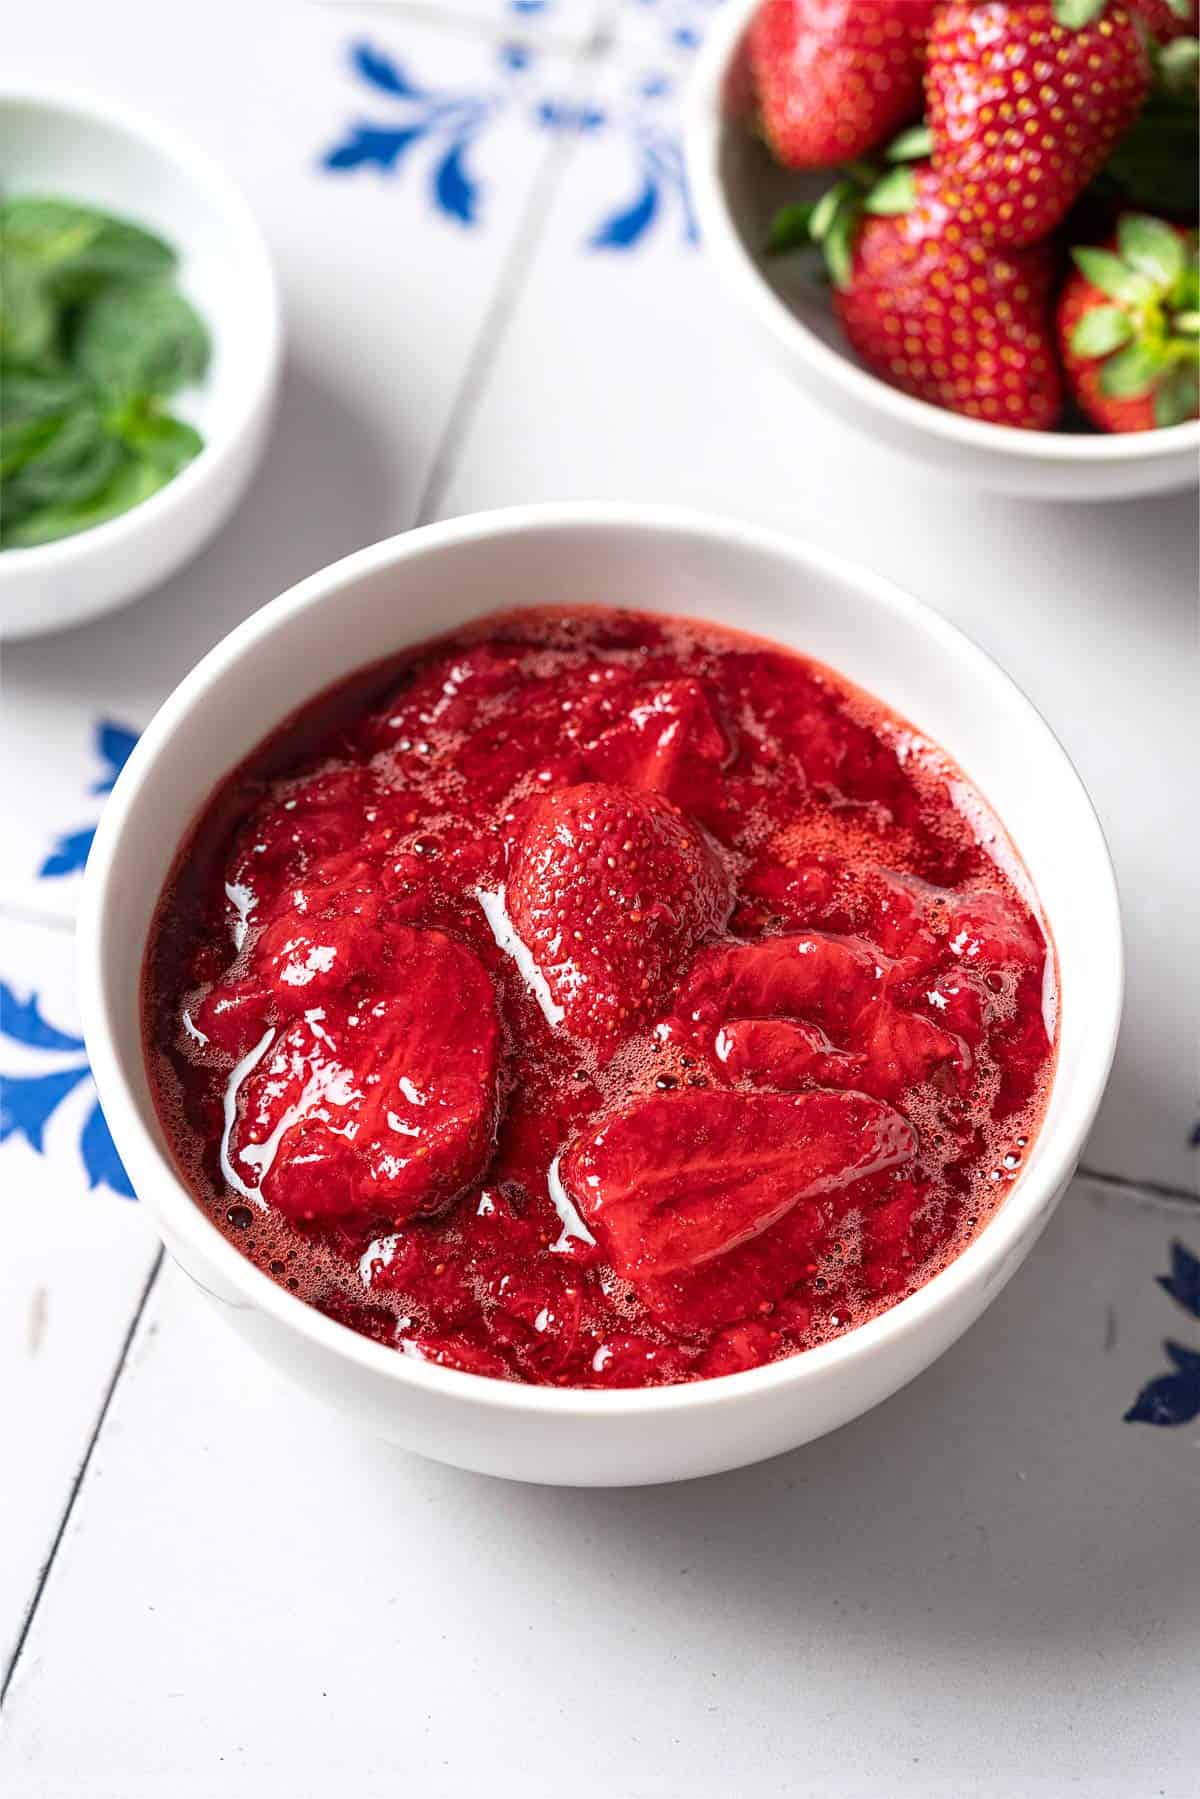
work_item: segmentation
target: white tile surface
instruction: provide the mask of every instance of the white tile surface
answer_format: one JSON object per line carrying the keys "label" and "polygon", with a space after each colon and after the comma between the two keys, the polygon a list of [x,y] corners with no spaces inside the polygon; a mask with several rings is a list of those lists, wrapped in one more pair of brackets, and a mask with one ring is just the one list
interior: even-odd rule
{"label": "white tile surface", "polygon": [[[30,1046],[0,1032],[0,1078],[6,1122],[0,1125],[0,1192],[4,1198],[4,1248],[0,1260],[0,1441],[5,1447],[0,1519],[0,1683],[5,1672],[120,1355],[128,1324],[157,1253],[157,1239],[135,1204],[102,1182],[92,1189],[79,1145],[96,1097],[81,1048]],[[30,929],[0,917],[0,979],[22,1006],[36,995],[41,1019],[70,1041],[78,1031],[68,933]],[[63,1098],[31,1108],[15,1083],[60,1077]],[[39,1120],[47,1111],[40,1154],[21,1131],[3,1134],[11,1119]],[[4,1024],[12,1024],[6,1000]]]}
{"label": "white tile surface", "polygon": [[338,1421],[277,1385],[174,1270],[156,1289],[10,1694],[0,1752],[0,1788],[28,1799],[159,1799],[163,1795],[308,1798],[339,1792],[594,1799],[919,1795],[924,1799],[1055,1799],[1077,1790],[1092,1799],[1192,1799],[1196,1767],[1186,1698],[1197,1633],[1193,1567],[1200,1432],[1127,1426],[1120,1418],[1140,1382],[1158,1369],[1170,1306],[1151,1279],[1164,1263],[1171,1220],[1076,1188],[1026,1268],[960,1348],[884,1408],[820,1443],[757,1469],[671,1489],[590,1493],[528,1488],[456,1473],[348,1435]]}

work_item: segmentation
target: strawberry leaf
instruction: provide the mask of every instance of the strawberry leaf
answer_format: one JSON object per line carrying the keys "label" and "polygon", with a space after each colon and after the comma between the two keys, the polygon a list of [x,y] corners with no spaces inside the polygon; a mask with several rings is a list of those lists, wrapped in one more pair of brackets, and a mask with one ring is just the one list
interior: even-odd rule
{"label": "strawberry leaf", "polygon": [[1193,368],[1180,367],[1174,370],[1162,380],[1155,393],[1154,414],[1156,426],[1163,428],[1182,423],[1196,417],[1200,409],[1200,372]]}
{"label": "strawberry leaf", "polygon": [[1071,30],[1079,30],[1094,22],[1104,10],[1107,0],[1054,0],[1053,11],[1056,22],[1065,28]]}
{"label": "strawberry leaf", "polygon": [[1143,275],[1130,269],[1120,257],[1109,251],[1086,247],[1072,249],[1071,254],[1076,265],[1091,284],[1111,299],[1128,304],[1141,304],[1156,298],[1154,284]]}
{"label": "strawberry leaf", "polygon": [[1113,355],[1104,365],[1099,378],[1101,390],[1109,397],[1118,399],[1139,397],[1149,392],[1162,373],[1166,365],[1161,351],[1147,344],[1135,343]]}
{"label": "strawberry leaf", "polygon": [[893,163],[902,163],[925,159],[931,156],[933,149],[933,136],[929,125],[923,123],[913,126],[898,135],[888,146],[885,152],[886,161]]}
{"label": "strawberry leaf", "polygon": [[839,211],[823,242],[826,263],[835,285],[842,290],[849,288],[852,278],[853,246],[857,223],[857,208],[845,207]]}
{"label": "strawberry leaf", "polygon": [[1070,340],[1070,349],[1074,354],[1088,359],[1105,356],[1130,341],[1133,334],[1133,326],[1127,314],[1117,306],[1095,308],[1084,315],[1075,327]]}
{"label": "strawberry leaf", "polygon": [[1119,220],[1117,233],[1118,243],[1122,259],[1135,270],[1162,288],[1169,288],[1184,271],[1184,254],[1182,242],[1176,233],[1160,220],[1141,214],[1125,214]]}
{"label": "strawberry leaf", "polygon": [[912,208],[916,195],[915,177],[911,169],[906,167],[898,167],[885,174],[864,200],[865,209],[872,214],[882,216],[894,216],[906,213]]}
{"label": "strawberry leaf", "polygon": [[799,248],[809,247],[813,244],[812,221],[816,208],[813,203],[798,203],[784,206],[775,215],[771,222],[764,246],[764,254],[771,256],[780,255]]}
{"label": "strawberry leaf", "polygon": [[1155,71],[1161,87],[1168,95],[1190,101],[1194,109],[1197,74],[1200,69],[1200,42],[1194,37],[1179,37],[1161,48],[1155,58]]}
{"label": "strawberry leaf", "polygon": [[809,223],[811,235],[814,241],[823,242],[845,202],[851,198],[856,190],[850,182],[840,181],[828,190],[814,206]]}

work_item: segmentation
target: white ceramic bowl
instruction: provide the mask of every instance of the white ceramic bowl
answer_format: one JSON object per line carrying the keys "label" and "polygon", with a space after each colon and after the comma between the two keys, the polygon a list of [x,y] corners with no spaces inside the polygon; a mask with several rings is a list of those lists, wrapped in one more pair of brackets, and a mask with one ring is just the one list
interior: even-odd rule
{"label": "white ceramic bowl", "polygon": [[[430,1457],[504,1476],[565,1485],[655,1483],[731,1468],[795,1447],[860,1414],[922,1371],[982,1312],[1028,1252],[1069,1179],[1106,1082],[1118,1027],[1122,982],[1121,930],[1111,864],[1091,805],[1063,750],[1028,701],[985,656],[936,613],[875,577],[781,535],[670,510],[576,505],[525,508],[438,523],[364,550],[313,576],[259,611],[202,659],[148,726],[108,801],[88,864],[79,930],[82,1003],[87,1045],[107,1118],[136,1190],[153,1213],[172,1255],[271,1362],[366,1426]],[[1036,885],[1059,952],[1062,996],[1061,1049],[1047,1114],[1024,1171],[989,1224],[949,1268],[893,1309],[843,1338],[767,1367],[695,1384],[629,1392],[562,1391],[511,1384],[424,1364],[369,1341],[301,1303],[240,1254],[196,1205],[176,1171],[150,1098],[139,1030],[139,983],[149,923],[181,835],[216,783],[286,714],[350,671],[495,608],[564,602],[636,607],[721,621],[779,641],[833,665],[913,721],[953,755],[1004,819]]]}
{"label": "white ceramic bowl", "polygon": [[1024,431],[965,418],[903,394],[867,370],[842,336],[812,260],[800,257],[765,258],[760,254],[772,216],[785,201],[816,198],[832,184],[830,173],[800,174],[778,168],[763,144],[736,116],[747,85],[741,43],[760,0],[728,0],[710,28],[688,95],[685,124],[686,166],[706,252],[732,300],[784,371],[816,398],[870,436],[954,476],[1001,491],[1037,499],[1107,500],[1186,487],[1200,478],[1200,420],[1153,432],[1119,435]]}
{"label": "white ceramic bowl", "polygon": [[7,197],[27,194],[76,200],[108,211],[159,233],[180,253],[179,285],[204,318],[212,335],[213,355],[204,382],[173,399],[170,407],[196,425],[206,441],[201,454],[168,485],[129,512],[57,543],[0,551],[0,638],[23,637],[53,631],[113,609],[165,578],[203,545],[229,514],[251,477],[266,438],[281,360],[282,322],[277,283],[262,234],[240,193],[208,159],[159,128],[105,103],[0,80],[0,185]]}

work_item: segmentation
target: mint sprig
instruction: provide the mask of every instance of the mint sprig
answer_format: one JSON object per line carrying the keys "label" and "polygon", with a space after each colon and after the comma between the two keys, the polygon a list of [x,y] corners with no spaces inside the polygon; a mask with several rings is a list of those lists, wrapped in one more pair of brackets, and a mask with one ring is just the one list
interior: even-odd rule
{"label": "mint sprig", "polygon": [[204,376],[211,350],[206,327],[173,283],[178,257],[162,239],[125,220],[59,199],[34,197],[9,200],[0,210],[0,548],[29,547],[89,528],[136,505],[175,476],[204,447],[198,432],[162,409],[163,399]]}

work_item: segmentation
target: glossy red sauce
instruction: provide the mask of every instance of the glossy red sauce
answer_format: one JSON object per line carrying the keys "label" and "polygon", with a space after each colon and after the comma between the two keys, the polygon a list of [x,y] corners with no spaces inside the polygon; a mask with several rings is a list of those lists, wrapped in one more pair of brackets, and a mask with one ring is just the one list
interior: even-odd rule
{"label": "glossy red sauce", "polygon": [[448,1366],[514,1380],[591,1387],[654,1385],[731,1372],[788,1355],[846,1331],[923,1284],[966,1244],[1018,1175],[1053,1071],[1054,962],[1016,856],[982,802],[937,746],[827,669],[764,642],[707,625],[629,613],[564,611],[499,615],[343,684],[277,731],[216,793],[192,831],[160,904],[145,971],[146,1049],[161,1118],[195,1196],[238,1248],[302,1298],[376,1340]]}

